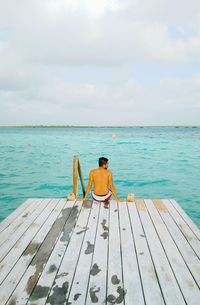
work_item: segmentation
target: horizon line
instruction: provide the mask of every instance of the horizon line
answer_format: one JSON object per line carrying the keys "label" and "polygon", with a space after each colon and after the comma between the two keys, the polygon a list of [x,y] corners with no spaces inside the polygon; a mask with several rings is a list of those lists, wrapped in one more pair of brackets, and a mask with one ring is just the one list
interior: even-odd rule
{"label": "horizon line", "polygon": [[174,127],[179,128],[177,127],[182,127],[199,128],[200,126],[200,125],[47,125],[40,124],[36,125],[0,125],[0,128],[53,128],[51,127],[58,128],[134,128],[141,127],[139,128],[150,127]]}

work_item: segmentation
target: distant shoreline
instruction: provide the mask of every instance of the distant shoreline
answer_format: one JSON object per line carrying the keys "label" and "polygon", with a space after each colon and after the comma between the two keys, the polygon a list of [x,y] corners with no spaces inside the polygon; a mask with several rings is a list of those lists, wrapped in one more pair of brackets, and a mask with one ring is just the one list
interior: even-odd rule
{"label": "distant shoreline", "polygon": [[7,125],[3,126],[3,124],[0,128],[161,128],[159,127],[166,128],[200,128],[200,125],[155,125],[157,126],[151,125],[144,125],[126,126],[89,126],[79,125],[81,126],[75,125],[15,125]]}

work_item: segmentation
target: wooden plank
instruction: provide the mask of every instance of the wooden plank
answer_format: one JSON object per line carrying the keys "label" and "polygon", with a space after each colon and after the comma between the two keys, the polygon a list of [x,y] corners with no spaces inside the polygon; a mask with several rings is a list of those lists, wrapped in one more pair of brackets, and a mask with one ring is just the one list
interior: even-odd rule
{"label": "wooden plank", "polygon": [[170,201],[174,207],[178,212],[187,224],[198,238],[200,241],[200,231],[196,224],[195,224],[183,209],[176,201],[175,199],[170,199]]}
{"label": "wooden plank", "polygon": [[37,209],[33,211],[25,221],[24,220],[23,226],[20,226],[17,230],[16,228],[15,234],[14,234],[7,239],[3,244],[0,249],[0,261],[2,261],[7,254],[12,248],[18,240],[24,233],[28,228],[35,220],[38,216],[44,209],[48,204],[50,200],[48,199],[42,199],[37,207]]}
{"label": "wooden plank", "polygon": [[131,229],[129,216],[127,208],[127,201],[122,202],[118,203],[118,213],[120,229],[121,240],[122,254],[123,278],[124,282],[124,287],[126,291],[125,298],[125,304],[140,305],[145,305],[144,300],[139,269],[135,246]]}
{"label": "wooden plank", "polygon": [[77,263],[79,259],[79,256],[83,242],[84,234],[79,234],[81,231],[86,229],[88,224],[88,219],[91,211],[92,201],[87,200],[83,202],[80,214],[77,221],[76,225],[69,244],[63,257],[63,259],[59,268],[55,279],[50,292],[47,299],[46,303],[51,305],[55,304],[65,304],[73,278],[76,268]]}
{"label": "wooden plank", "polygon": [[[67,204],[65,199],[61,199],[61,204],[58,204],[54,211],[58,212],[54,215],[54,220],[53,225],[51,224],[50,228],[44,239],[44,231],[36,237],[25,252],[25,255],[32,255],[32,252],[34,252],[33,258],[23,274],[8,301],[6,304],[8,305],[19,304],[21,305],[26,304],[40,276],[56,243],[58,238],[59,238],[63,231],[64,226],[67,220],[71,216],[72,207]],[[39,249],[35,250],[35,243],[40,245]],[[44,226],[44,230],[47,228]],[[74,203],[72,201],[72,206]]]}
{"label": "wooden plank", "polygon": [[[159,209],[154,199],[153,202],[163,220],[173,239],[180,252],[183,257],[186,264],[195,280],[199,288],[200,286],[200,261],[190,244],[189,245],[188,241],[182,233],[180,229],[172,217],[168,210],[166,211],[168,212]],[[162,200],[163,203],[167,205],[167,200]]]}
{"label": "wooden plank", "polygon": [[91,267],[89,277],[87,294],[86,298],[86,302],[81,304],[90,305],[96,303],[100,304],[104,304],[106,299],[106,288],[107,266],[107,257],[108,245],[109,223],[109,205],[101,203],[100,206],[99,218],[96,237],[94,250]]}
{"label": "wooden plank", "polygon": [[83,195],[84,197],[85,195],[85,191],[86,193],[85,188],[83,178],[81,167],[79,159],[78,160],[78,171],[81,184]]}
{"label": "wooden plank", "polygon": [[0,234],[0,246],[5,243],[5,241],[11,237],[16,231],[20,226],[23,226],[23,224],[29,216],[34,211],[36,210],[39,205],[41,201],[41,199],[37,199],[39,200],[35,200],[33,205],[31,204],[28,206],[26,208],[19,216],[14,219],[13,218],[13,222],[3,230]]}
{"label": "wooden plank", "polygon": [[140,273],[142,281],[142,287],[144,295],[146,305],[154,305],[156,304],[163,305],[165,304],[163,299],[162,292],[160,289],[159,281],[157,277],[157,273],[154,266],[152,259],[150,250],[148,246],[147,240],[147,236],[145,235],[135,203],[127,202],[127,204],[133,235],[135,244],[138,261]]}
{"label": "wooden plank", "polygon": [[78,156],[74,156],[73,159],[73,192],[76,198],[77,198],[78,192],[78,165],[79,161]]}
{"label": "wooden plank", "polygon": [[89,219],[82,246],[79,259],[77,264],[76,269],[71,288],[67,297],[67,303],[71,304],[84,305],[87,292],[87,288],[90,271],[91,264],[95,246],[96,231],[97,229],[99,213],[100,203],[95,201],[93,201],[90,214]]}
{"label": "wooden plank", "polygon": [[82,206],[82,201],[77,205],[72,206],[72,202],[68,202],[66,207],[73,207],[69,217],[66,222],[62,232],[43,270],[39,279],[37,283],[32,292],[27,305],[35,305],[33,304],[41,305],[45,305],[47,297],[49,294],[58,270],[61,263],[66,250],[70,241],[71,236],[73,233],[74,228]]}
{"label": "wooden plank", "polygon": [[194,229],[193,231],[190,224],[189,226],[188,224],[185,220],[174,207],[171,202],[171,200],[169,201],[170,200],[166,201],[164,199],[163,201],[167,208],[169,212],[178,226],[184,236],[195,252],[198,257],[200,258],[200,241],[198,238],[198,228],[194,233]]}
{"label": "wooden plank", "polygon": [[53,200],[49,203],[38,217],[30,226],[27,230],[19,239],[13,247],[5,257],[0,263],[0,271],[1,269],[0,276],[0,284],[2,283],[5,278],[14,266],[20,257],[34,237],[48,218],[51,213],[59,202],[59,199],[55,200]]}
{"label": "wooden plank", "polygon": [[[173,271],[175,277],[186,302],[189,305],[199,305],[200,293],[195,281],[187,267],[184,260],[167,228],[151,199],[145,199],[145,203],[150,215],[153,222],[158,235],[160,239],[168,260]],[[167,210],[164,212],[167,213]]]}
{"label": "wooden plank", "polygon": [[[48,233],[52,226],[52,225],[58,216],[62,208],[64,203],[59,202],[56,207],[50,215],[49,217],[29,244],[11,271],[0,286],[0,304],[6,304],[6,303],[11,296],[14,290],[18,284],[25,273],[31,261],[36,254],[43,241]],[[11,305],[13,300],[14,303],[14,298],[12,298]],[[58,203],[58,199],[54,202]]]}
{"label": "wooden plank", "polygon": [[118,216],[118,206],[116,201],[112,200],[110,202],[109,229],[109,243],[108,260],[108,264],[107,287],[107,296],[106,300],[108,305],[115,303],[120,304],[124,304],[124,297],[126,293],[124,289],[122,274],[121,248],[120,243],[119,221]]}
{"label": "wooden plank", "polygon": [[147,209],[143,200],[136,199],[136,204],[139,214],[141,221],[146,237],[149,248],[151,252],[152,259],[156,270],[157,275],[164,299],[166,305],[185,305],[185,301],[179,287],[164,250],[161,242],[158,236],[151,219],[148,213]]}
{"label": "wooden plank", "polygon": [[[64,199],[45,200],[39,199],[38,208],[28,205],[24,205],[20,212],[15,212],[16,218],[10,215],[9,219],[1,228],[0,236],[6,239],[0,248],[0,256],[4,254],[0,263],[0,305],[34,305],[83,304],[87,305],[95,303],[109,305],[113,304],[140,305],[197,305],[200,298],[199,284],[200,280],[200,263],[199,256],[200,242],[198,238],[199,230],[188,216],[178,206],[177,202],[172,204],[171,200],[136,199],[135,202],[116,202],[112,199],[109,206],[88,201],[82,205],[82,201],[78,203],[68,202]],[[30,213],[27,217],[21,218],[29,209]]]}
{"label": "wooden plank", "polygon": [[3,220],[0,223],[0,232],[1,232],[11,224],[12,224],[15,219],[22,213],[24,212],[27,207],[31,205],[35,202],[37,198],[30,198],[28,199],[18,207],[10,214]]}

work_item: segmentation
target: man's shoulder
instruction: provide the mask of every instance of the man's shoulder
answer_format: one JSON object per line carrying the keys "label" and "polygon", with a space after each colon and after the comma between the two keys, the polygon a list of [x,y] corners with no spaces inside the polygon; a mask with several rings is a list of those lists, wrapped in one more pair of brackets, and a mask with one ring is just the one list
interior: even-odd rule
{"label": "man's shoulder", "polygon": [[112,175],[112,172],[109,170],[107,170],[108,174],[111,175]]}
{"label": "man's shoulder", "polygon": [[91,174],[95,172],[97,169],[91,169],[90,172]]}

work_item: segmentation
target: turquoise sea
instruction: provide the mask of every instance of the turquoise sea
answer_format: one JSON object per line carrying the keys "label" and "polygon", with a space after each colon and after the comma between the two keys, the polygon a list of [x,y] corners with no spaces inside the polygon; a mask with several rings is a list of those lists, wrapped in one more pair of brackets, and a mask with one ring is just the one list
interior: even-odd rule
{"label": "turquoise sea", "polygon": [[[72,189],[72,163],[73,155],[79,156],[86,186],[87,184],[89,170],[98,166],[98,158],[103,155],[109,159],[109,168],[113,173],[114,180],[119,197],[126,197],[128,192],[134,192],[137,198],[175,198],[196,224],[200,227],[200,128],[184,127],[166,127],[100,128],[88,128],[0,128],[0,222],[28,198],[37,197],[48,197],[56,198],[65,197]],[[113,134],[117,134],[117,138],[112,138]],[[81,197],[81,190],[79,187]]]}

